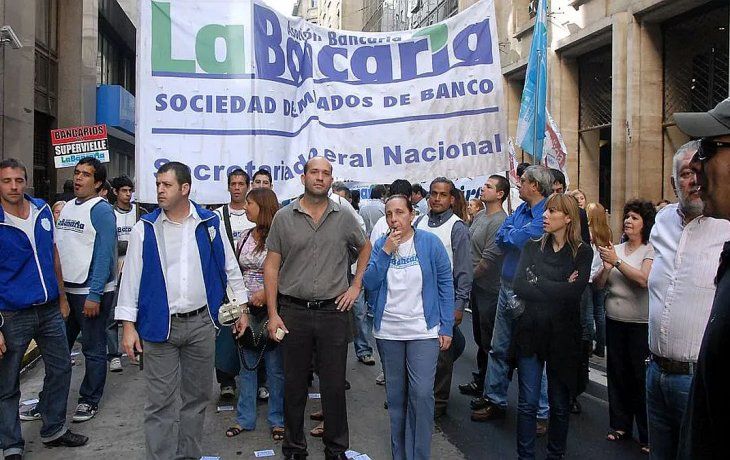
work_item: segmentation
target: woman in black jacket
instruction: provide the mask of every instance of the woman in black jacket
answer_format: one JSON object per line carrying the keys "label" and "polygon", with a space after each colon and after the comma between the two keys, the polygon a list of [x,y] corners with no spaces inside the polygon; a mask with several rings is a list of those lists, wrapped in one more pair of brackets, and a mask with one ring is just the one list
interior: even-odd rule
{"label": "woman in black jacket", "polygon": [[535,458],[536,419],[543,366],[547,364],[548,396],[550,407],[547,458],[562,458],[565,453],[569,420],[571,395],[575,395],[578,384],[581,356],[580,300],[589,278],[592,255],[590,246],[582,242],[579,213],[576,201],[571,197],[559,194],[548,197],[543,216],[544,236],[538,240],[529,241],[523,250],[514,282],[515,315],[519,314],[519,304],[524,304],[524,311],[518,317],[513,338],[513,353],[517,360],[519,387],[517,449],[520,460]]}

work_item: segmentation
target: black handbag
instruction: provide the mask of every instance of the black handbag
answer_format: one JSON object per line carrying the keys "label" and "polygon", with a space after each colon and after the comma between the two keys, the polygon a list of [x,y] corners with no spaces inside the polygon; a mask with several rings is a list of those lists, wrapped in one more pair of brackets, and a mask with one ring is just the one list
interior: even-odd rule
{"label": "black handbag", "polygon": [[[275,346],[275,342],[269,339],[268,328],[268,310],[264,307],[254,307],[249,304],[249,313],[243,313],[248,315],[248,326],[240,337],[236,337],[236,341],[239,347],[239,353],[244,368],[251,371],[258,368],[265,352],[269,348]],[[255,364],[251,367],[247,363],[242,349],[257,351],[258,355]],[[243,239],[239,244],[236,250],[236,260],[239,260],[241,252],[246,241],[252,232],[248,231]]]}

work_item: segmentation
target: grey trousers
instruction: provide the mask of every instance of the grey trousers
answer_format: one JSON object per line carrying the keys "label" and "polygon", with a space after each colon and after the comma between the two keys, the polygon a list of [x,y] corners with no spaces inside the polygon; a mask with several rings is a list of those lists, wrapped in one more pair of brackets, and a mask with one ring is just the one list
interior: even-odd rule
{"label": "grey trousers", "polygon": [[147,400],[144,416],[144,425],[146,444],[146,458],[156,460],[185,459],[199,459],[202,455],[201,443],[206,407],[210,399],[214,373],[215,330],[208,312],[187,318],[171,318],[169,341],[161,343],[144,342],[144,375],[147,387]]}

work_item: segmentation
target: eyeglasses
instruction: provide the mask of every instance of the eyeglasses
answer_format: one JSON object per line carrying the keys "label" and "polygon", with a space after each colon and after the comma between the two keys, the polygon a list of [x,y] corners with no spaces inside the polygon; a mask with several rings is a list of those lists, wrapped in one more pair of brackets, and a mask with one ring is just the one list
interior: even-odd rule
{"label": "eyeglasses", "polygon": [[702,138],[700,141],[700,146],[695,155],[694,156],[693,160],[697,160],[701,162],[706,162],[713,156],[717,153],[718,149],[723,148],[730,148],[730,142],[725,142],[713,140],[712,138]]}

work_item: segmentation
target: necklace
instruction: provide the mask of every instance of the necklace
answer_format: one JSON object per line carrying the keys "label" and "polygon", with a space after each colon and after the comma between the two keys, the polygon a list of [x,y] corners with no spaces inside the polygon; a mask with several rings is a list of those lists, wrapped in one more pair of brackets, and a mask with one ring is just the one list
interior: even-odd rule
{"label": "necklace", "polygon": [[399,244],[394,254],[396,259],[402,259],[410,257],[415,255],[415,251],[414,238],[412,237],[407,241]]}
{"label": "necklace", "polygon": [[631,243],[629,242],[627,242],[625,246],[625,253],[627,256],[631,254],[641,246],[641,244],[639,244],[635,247],[631,247]]}

